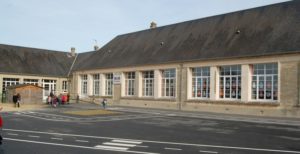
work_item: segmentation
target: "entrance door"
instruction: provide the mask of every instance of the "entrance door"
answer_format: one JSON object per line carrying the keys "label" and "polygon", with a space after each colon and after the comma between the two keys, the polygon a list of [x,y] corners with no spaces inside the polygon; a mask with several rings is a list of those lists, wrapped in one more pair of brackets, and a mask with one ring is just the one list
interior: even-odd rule
{"label": "entrance door", "polygon": [[51,91],[54,93],[55,93],[56,89],[56,80],[43,80],[43,89],[44,87],[43,92],[43,99],[45,102],[48,96],[49,96]]}

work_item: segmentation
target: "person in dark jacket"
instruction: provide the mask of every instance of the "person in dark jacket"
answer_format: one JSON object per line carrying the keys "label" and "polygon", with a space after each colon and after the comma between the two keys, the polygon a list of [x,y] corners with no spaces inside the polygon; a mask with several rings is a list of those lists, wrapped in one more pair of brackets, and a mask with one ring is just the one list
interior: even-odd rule
{"label": "person in dark jacket", "polygon": [[17,107],[18,97],[16,93],[13,95],[13,101],[15,105],[15,107]]}

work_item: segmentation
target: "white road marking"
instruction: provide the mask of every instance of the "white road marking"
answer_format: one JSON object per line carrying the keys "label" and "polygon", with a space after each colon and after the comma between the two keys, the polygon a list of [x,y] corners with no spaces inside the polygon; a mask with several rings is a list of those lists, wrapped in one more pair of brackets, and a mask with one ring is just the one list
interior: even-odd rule
{"label": "white road marking", "polygon": [[176,114],[167,114],[167,116],[176,116]]}
{"label": "white road marking", "polygon": [[219,152],[211,151],[205,151],[201,150],[198,152],[203,153],[212,153],[217,154]]}
{"label": "white road marking", "polygon": [[125,143],[134,144],[139,144],[143,143],[139,141],[127,140],[115,140],[117,139],[111,141],[114,142]]}
{"label": "white road marking", "polygon": [[12,133],[7,133],[7,135],[16,136],[18,136],[18,134]]}
{"label": "white road marking", "polygon": [[163,149],[170,150],[174,150],[179,151],[183,149],[175,148],[170,148],[166,147]]}
{"label": "white road marking", "polygon": [[36,138],[40,138],[40,136],[28,135],[28,137]]}
{"label": "white road marking", "polygon": [[82,142],[86,143],[90,141],[84,140],[74,140],[77,142]]}
{"label": "white road marking", "polygon": [[[268,152],[287,153],[296,153],[300,154],[300,151],[283,150],[271,149],[253,148],[243,147],[225,146],[216,145],[200,144],[185,143],[177,142],[166,142],[162,141],[144,140],[136,140],[136,141],[152,143],[164,144],[179,145],[189,146],[202,147],[208,147],[226,149],[247,150],[250,151],[264,151]],[[107,139],[114,140],[112,139],[123,140],[133,140],[133,139],[115,138],[111,137],[93,136],[83,135],[71,134],[53,133],[47,132],[33,131],[25,130],[7,129],[3,129],[4,131],[23,132],[29,133],[44,134],[54,135],[67,136],[79,137],[86,138],[103,139]]]}
{"label": "white road marking", "polygon": [[98,147],[97,148],[93,147],[83,146],[74,145],[62,144],[57,143],[41,142],[37,141],[25,140],[9,138],[3,138],[6,140],[14,141],[19,142],[23,142],[32,143],[48,145],[60,146],[67,147],[82,148],[87,149],[98,150],[115,151],[123,152],[128,153],[145,154],[160,154],[158,153],[146,152],[138,151],[134,151],[126,150],[128,151],[114,149],[110,149]]}
{"label": "white road marking", "polygon": [[126,147],[134,147],[137,145],[133,144],[129,144],[119,143],[105,142],[102,144],[107,145],[117,146]]}
{"label": "white road marking", "polygon": [[96,146],[95,147],[95,148],[106,149],[119,150],[124,151],[128,150],[128,148],[122,147],[106,146],[104,145],[98,145]]}
{"label": "white road marking", "polygon": [[61,138],[50,138],[53,140],[64,140]]}

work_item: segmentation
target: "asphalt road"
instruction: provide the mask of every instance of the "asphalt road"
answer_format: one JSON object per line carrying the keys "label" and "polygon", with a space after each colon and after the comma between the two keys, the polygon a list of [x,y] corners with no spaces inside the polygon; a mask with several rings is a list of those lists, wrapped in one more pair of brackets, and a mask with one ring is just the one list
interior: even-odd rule
{"label": "asphalt road", "polygon": [[255,122],[254,118],[242,118],[238,116],[227,118],[226,115],[222,116],[218,115],[194,114],[157,110],[148,110],[117,108],[111,108],[122,113],[117,115],[106,115],[84,116],[65,114],[64,111],[75,110],[83,110],[97,108],[97,106],[89,106],[89,108],[77,108],[80,106],[65,106],[67,107],[51,108],[35,111],[14,112],[2,113],[5,124],[2,133],[4,139],[3,144],[0,149],[0,153],[11,154],[27,153],[34,154],[54,154],[52,153],[63,154],[75,153],[82,154],[92,154],[96,153],[107,154],[131,153],[142,154],[224,154],[237,154],[300,153],[300,126],[295,121],[290,125],[282,119],[271,122],[267,120]]}

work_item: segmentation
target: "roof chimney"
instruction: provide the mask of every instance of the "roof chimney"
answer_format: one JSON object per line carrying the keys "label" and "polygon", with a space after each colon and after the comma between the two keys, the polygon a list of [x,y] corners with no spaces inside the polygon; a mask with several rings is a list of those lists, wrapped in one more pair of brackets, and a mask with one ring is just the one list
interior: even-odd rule
{"label": "roof chimney", "polygon": [[75,47],[71,47],[71,55],[73,58],[76,54],[76,50]]}
{"label": "roof chimney", "polygon": [[94,49],[95,51],[99,50],[99,46],[98,45],[94,45]]}
{"label": "roof chimney", "polygon": [[156,28],[157,26],[158,25],[154,22],[151,22],[150,25],[150,29]]}

